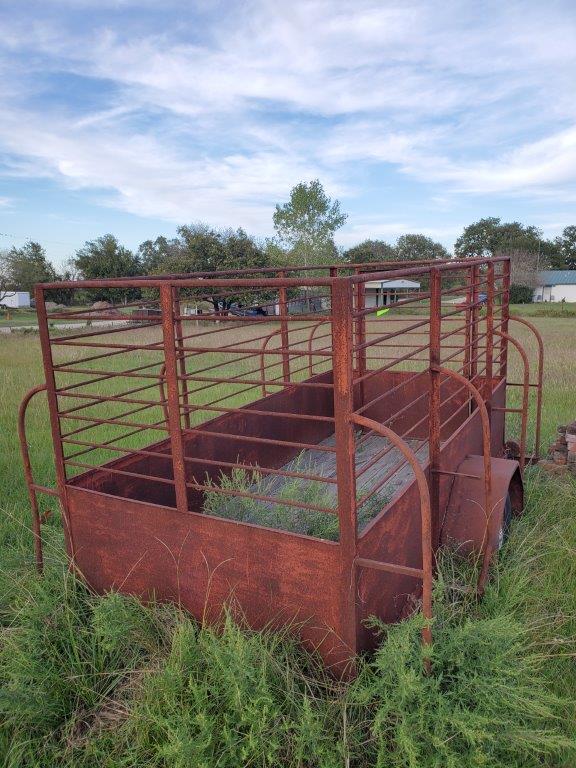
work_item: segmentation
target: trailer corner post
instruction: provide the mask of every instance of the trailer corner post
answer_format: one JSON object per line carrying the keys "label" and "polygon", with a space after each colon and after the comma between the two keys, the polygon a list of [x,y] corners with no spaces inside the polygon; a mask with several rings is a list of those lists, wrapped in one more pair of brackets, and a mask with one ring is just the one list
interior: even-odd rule
{"label": "trailer corner post", "polygon": [[344,278],[334,278],[331,289],[332,311],[334,406],[336,454],[338,489],[339,544],[342,554],[342,587],[341,624],[342,638],[354,655],[357,648],[356,623],[356,569],[355,565],[357,541],[356,510],[355,455],[354,429],[351,419],[353,412],[353,342],[352,319],[353,299],[351,282]]}
{"label": "trailer corner post", "polygon": [[186,513],[188,509],[183,440],[180,413],[180,401],[178,379],[178,357],[176,349],[176,343],[173,289],[171,283],[164,283],[160,289],[160,293],[162,316],[164,359],[166,370],[166,379],[168,395],[168,421],[177,508],[179,512]]}
{"label": "trailer corner post", "polygon": [[440,412],[441,404],[440,381],[441,347],[441,318],[442,278],[440,270],[432,268],[430,272],[430,315],[429,370],[430,384],[429,407],[429,450],[430,472],[429,476],[432,529],[432,545],[435,551],[439,543],[440,533],[440,449],[441,423]]}
{"label": "trailer corner post", "polygon": [[66,528],[66,542],[71,562],[74,566],[75,558],[74,544],[66,493],[66,464],[63,450],[60,423],[57,391],[47,314],[45,303],[44,288],[35,286],[35,301],[43,363],[53,445],[57,486],[63,517]]}

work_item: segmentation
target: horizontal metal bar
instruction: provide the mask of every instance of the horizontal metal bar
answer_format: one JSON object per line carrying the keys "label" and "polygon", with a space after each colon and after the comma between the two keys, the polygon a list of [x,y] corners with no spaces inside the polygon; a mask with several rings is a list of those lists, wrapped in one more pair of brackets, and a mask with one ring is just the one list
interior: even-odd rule
{"label": "horizontal metal bar", "polygon": [[472,479],[482,479],[481,476],[465,473],[453,471],[444,470],[440,469],[431,469],[430,471],[434,474],[438,474],[443,475],[459,477],[464,477]]}
{"label": "horizontal metal bar", "polygon": [[57,489],[48,487],[34,483],[32,483],[30,487],[34,490],[54,497],[59,497],[60,495]]}
{"label": "horizontal metal bar", "polygon": [[391,573],[409,576],[416,578],[422,579],[424,575],[423,569],[393,564],[391,563],[378,561],[361,557],[357,557],[354,562],[356,566],[366,568],[378,570]]}

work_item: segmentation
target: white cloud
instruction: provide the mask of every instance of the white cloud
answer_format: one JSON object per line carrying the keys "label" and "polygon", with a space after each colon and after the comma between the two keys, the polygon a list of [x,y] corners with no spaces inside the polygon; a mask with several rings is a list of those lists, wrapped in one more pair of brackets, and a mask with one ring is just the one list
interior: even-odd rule
{"label": "white cloud", "polygon": [[[170,16],[170,3],[157,29],[116,25],[109,12],[82,29],[67,24],[66,8],[90,6],[95,15],[101,4],[60,0],[44,14],[40,5],[33,21],[15,14],[1,28],[5,98],[0,134],[10,173],[53,177],[72,187],[96,191],[101,202],[140,215],[179,221],[203,218],[216,223],[235,223],[264,232],[269,228],[271,206],[298,180],[320,176],[333,194],[358,195],[349,179],[349,167],[388,165],[433,187],[430,203],[440,209],[451,194],[571,195],[576,183],[576,47],[573,43],[576,19],[570,4],[511,3],[399,2],[303,0],[283,5],[274,0],[220,4],[220,15],[209,2],[195,4],[203,12]],[[89,108],[60,92],[57,109],[42,95],[47,79],[75,73],[98,92],[98,104]],[[406,231],[406,221],[387,223],[381,219],[349,227],[347,237],[377,235],[369,226],[382,226],[380,233]],[[108,2],[107,8],[138,6],[136,1]],[[149,12],[158,6],[148,1],[140,5]]]}

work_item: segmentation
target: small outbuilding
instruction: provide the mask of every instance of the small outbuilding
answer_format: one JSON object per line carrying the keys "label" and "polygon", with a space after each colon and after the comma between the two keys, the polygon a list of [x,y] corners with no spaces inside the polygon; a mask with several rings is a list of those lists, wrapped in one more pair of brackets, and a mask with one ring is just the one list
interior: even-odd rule
{"label": "small outbuilding", "polygon": [[533,302],[559,302],[563,301],[572,302],[576,302],[576,270],[545,270],[538,273],[538,286],[534,289],[533,298]]}
{"label": "small outbuilding", "polygon": [[415,281],[404,279],[394,279],[396,280],[372,281],[366,282],[365,306],[368,308],[373,307],[388,306],[401,300],[411,298],[420,291],[420,283]]}
{"label": "small outbuilding", "polygon": [[22,308],[30,308],[30,293],[26,291],[11,291],[0,300],[0,304],[13,309]]}

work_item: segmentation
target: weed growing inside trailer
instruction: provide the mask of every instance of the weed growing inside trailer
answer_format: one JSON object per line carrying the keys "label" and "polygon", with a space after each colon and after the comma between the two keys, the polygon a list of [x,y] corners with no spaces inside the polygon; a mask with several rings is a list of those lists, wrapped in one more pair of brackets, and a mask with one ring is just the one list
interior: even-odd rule
{"label": "weed growing inside trailer", "polygon": [[[206,484],[214,489],[205,492],[203,512],[210,515],[334,541],[338,541],[338,523],[336,503],[336,486],[325,482],[291,477],[279,478],[274,475],[265,475],[257,466],[250,470],[234,468],[230,474],[221,473],[217,482],[207,477]],[[390,500],[393,491],[385,490],[376,493],[358,507],[357,516],[358,533],[362,531]],[[302,474],[319,474],[318,466],[302,451],[289,465],[290,471]],[[325,508],[331,511],[324,512],[303,508],[298,504],[303,504]],[[275,498],[276,502],[256,500],[255,495]],[[362,495],[359,491],[356,496],[359,502]],[[239,494],[251,494],[251,498]]]}

